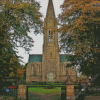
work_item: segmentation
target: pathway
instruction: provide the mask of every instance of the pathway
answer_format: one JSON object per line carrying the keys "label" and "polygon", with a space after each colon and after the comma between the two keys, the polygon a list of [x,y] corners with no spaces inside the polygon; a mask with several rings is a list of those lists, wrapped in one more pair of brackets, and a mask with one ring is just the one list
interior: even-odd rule
{"label": "pathway", "polygon": [[86,97],[86,99],[84,100],[100,100],[100,96],[90,96]]}
{"label": "pathway", "polygon": [[[29,92],[28,96],[29,100],[57,100],[61,100],[61,94],[59,93],[60,94],[56,94],[46,95],[40,94]],[[33,99],[33,98],[34,98],[35,99]]]}

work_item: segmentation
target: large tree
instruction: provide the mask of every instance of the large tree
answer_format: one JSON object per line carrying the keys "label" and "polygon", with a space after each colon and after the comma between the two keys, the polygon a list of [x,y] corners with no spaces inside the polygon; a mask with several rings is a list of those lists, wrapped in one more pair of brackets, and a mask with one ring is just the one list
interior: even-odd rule
{"label": "large tree", "polygon": [[89,75],[93,76],[98,73],[100,74],[100,60],[99,62],[100,56],[100,1],[98,0],[65,0],[63,4],[61,6],[62,12],[59,16],[60,29],[59,30],[61,34],[61,48],[63,48],[67,53],[69,52],[73,52],[74,54],[75,55],[70,58],[71,62],[72,63],[68,66],[76,65],[80,65],[80,71],[81,71],[85,74],[89,76]]}
{"label": "large tree", "polygon": [[[14,2],[10,2],[11,0],[1,0],[0,3],[0,8],[3,8],[0,11],[0,79],[9,76],[9,74],[14,76],[13,74],[17,73],[18,70],[17,69],[21,67],[19,63],[19,58],[16,54],[16,51],[17,47],[22,47],[27,51],[29,51],[31,46],[33,46],[33,42],[32,38],[28,36],[28,34],[30,31],[30,29],[34,29],[34,31],[33,33],[37,34],[42,32],[42,24],[43,24],[41,20],[42,15],[41,14],[39,11],[40,7],[40,4],[34,0],[30,0],[30,2],[22,2],[22,0],[12,0]],[[4,2],[5,1],[7,2]]]}

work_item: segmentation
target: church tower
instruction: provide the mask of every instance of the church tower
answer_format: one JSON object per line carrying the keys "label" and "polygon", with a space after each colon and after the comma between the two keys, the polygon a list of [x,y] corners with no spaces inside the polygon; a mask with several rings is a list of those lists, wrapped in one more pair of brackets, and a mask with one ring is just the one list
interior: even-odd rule
{"label": "church tower", "polygon": [[59,67],[59,49],[58,40],[58,36],[57,32],[53,31],[56,29],[57,29],[57,19],[55,18],[55,14],[52,0],[49,0],[47,11],[46,18],[44,20],[44,40],[43,49],[42,64],[42,81],[57,81],[57,79],[59,79],[60,70]]}

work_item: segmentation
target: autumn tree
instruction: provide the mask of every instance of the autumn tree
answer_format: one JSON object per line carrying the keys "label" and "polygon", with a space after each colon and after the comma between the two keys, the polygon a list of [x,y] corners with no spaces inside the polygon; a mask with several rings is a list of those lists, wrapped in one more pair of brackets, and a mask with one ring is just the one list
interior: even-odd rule
{"label": "autumn tree", "polygon": [[71,62],[71,64],[67,66],[78,65],[80,65],[80,72],[81,70],[83,74],[84,73],[89,76],[89,75],[93,76],[98,73],[100,74],[100,60],[99,62],[100,56],[100,1],[98,0],[65,0],[63,4],[61,6],[62,13],[60,14],[58,20],[59,18],[60,27],[59,31],[61,34],[61,48],[63,48],[67,53],[71,52],[75,55],[70,58]]}
{"label": "autumn tree", "polygon": [[34,42],[31,37],[28,36],[30,29],[34,29],[33,33],[37,34],[42,32],[42,24],[43,24],[41,20],[42,15],[41,14],[39,11],[40,7],[40,4],[37,2],[33,0],[31,0],[27,2],[22,2],[22,0],[16,0],[12,2],[9,2],[12,0],[1,0],[0,3],[0,8],[3,8],[1,9],[0,10],[0,79],[3,78],[8,77],[10,73],[10,75],[12,75],[16,73],[17,73],[18,69],[16,68],[19,66],[21,67],[19,63],[19,58],[16,54],[16,51],[17,47],[21,47],[25,49],[28,52],[33,45],[33,41]]}

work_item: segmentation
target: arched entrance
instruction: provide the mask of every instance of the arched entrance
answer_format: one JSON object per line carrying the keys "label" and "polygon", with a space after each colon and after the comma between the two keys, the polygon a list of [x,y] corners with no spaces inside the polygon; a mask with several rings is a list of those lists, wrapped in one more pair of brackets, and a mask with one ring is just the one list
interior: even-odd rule
{"label": "arched entrance", "polygon": [[48,77],[49,75],[48,79],[49,77],[49,81],[53,81],[54,79],[54,74],[53,73],[49,73]]}

